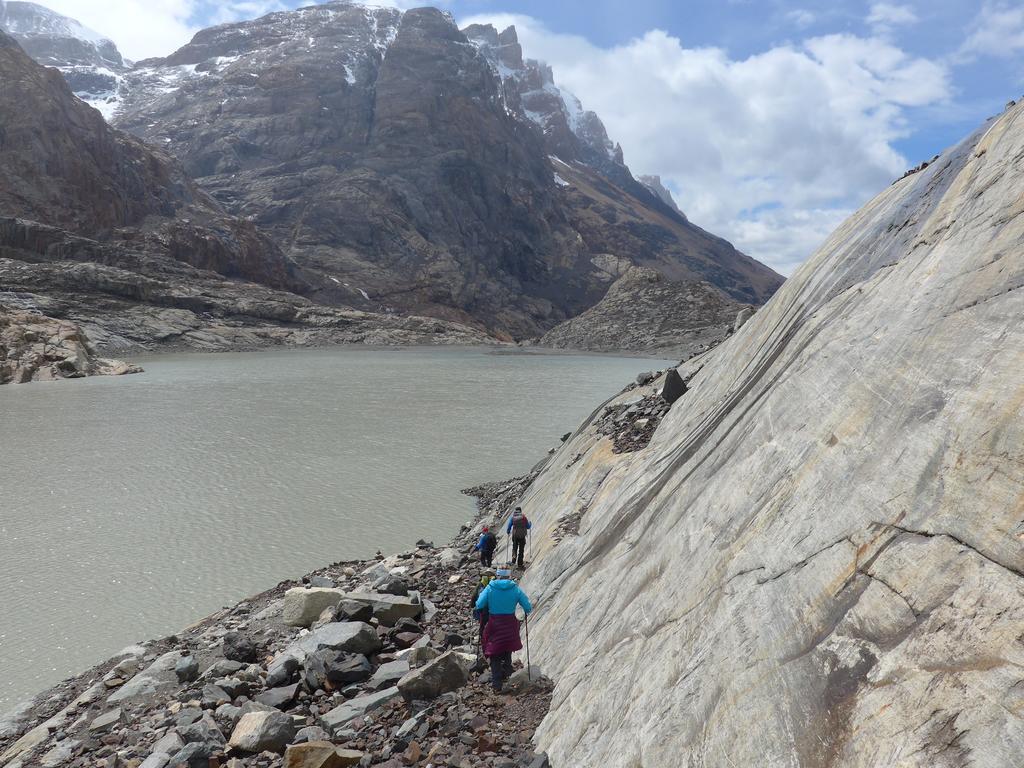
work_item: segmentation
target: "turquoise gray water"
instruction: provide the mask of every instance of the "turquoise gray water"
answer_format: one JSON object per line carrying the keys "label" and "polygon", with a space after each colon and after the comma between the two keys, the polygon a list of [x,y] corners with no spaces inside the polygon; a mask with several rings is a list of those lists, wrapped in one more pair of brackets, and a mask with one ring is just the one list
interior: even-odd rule
{"label": "turquoise gray water", "polygon": [[347,349],[162,357],[144,361],[146,375],[0,387],[0,434],[4,444],[0,481],[0,710],[140,639],[170,633],[224,605],[327,563],[409,546],[420,538],[445,539],[473,513],[473,502],[458,489],[524,472],[606,397],[656,362],[608,357],[509,354],[457,349],[378,351]]}

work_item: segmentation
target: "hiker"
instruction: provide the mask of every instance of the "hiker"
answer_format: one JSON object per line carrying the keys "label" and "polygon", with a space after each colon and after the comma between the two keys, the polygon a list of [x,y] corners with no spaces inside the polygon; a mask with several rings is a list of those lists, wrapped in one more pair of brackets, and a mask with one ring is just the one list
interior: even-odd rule
{"label": "hiker", "polygon": [[495,535],[491,532],[487,526],[483,526],[480,538],[473,549],[480,552],[480,560],[482,565],[489,568],[492,564],[493,554],[497,546],[497,540]]}
{"label": "hiker", "polygon": [[495,571],[490,568],[484,568],[471,598],[470,605],[474,618],[479,621],[480,642],[483,643],[483,633],[489,617],[489,612],[487,608],[481,609],[475,608],[480,595],[495,576]]}
{"label": "hiker", "polygon": [[489,660],[492,674],[492,686],[495,693],[500,693],[505,680],[513,673],[511,654],[523,648],[519,632],[519,621],[515,614],[516,606],[521,606],[528,615],[533,609],[527,596],[513,580],[509,569],[497,569],[496,578],[488,583],[477,599],[475,607],[478,612],[488,611],[489,618],[485,626],[482,643],[484,654]]}
{"label": "hiker", "polygon": [[514,512],[508,524],[506,533],[511,535],[512,545],[512,562],[516,563],[519,569],[524,569],[524,556],[526,543],[529,530],[532,528],[532,524],[523,513],[521,507],[516,507]]}

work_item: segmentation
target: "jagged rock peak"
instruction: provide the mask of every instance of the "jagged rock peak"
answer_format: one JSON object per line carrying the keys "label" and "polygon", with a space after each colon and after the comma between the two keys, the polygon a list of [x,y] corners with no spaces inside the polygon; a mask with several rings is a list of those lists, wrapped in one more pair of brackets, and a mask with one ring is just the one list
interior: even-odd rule
{"label": "jagged rock peak", "polygon": [[500,32],[491,24],[472,24],[461,30],[469,41],[475,44],[501,79],[506,107],[512,112],[538,126],[543,133],[551,153],[565,160],[582,160],[604,171],[609,163],[624,166],[621,151],[609,138],[601,119],[592,111],[587,111],[576,96],[555,84],[553,69],[542,61],[524,58],[515,27],[511,26]]}
{"label": "jagged rock peak", "polygon": [[672,195],[669,189],[664,186],[660,175],[638,175],[637,180],[645,186],[663,202],[685,218],[683,211],[679,208]]}
{"label": "jagged rock peak", "polygon": [[12,36],[31,57],[41,64],[59,68],[74,93],[109,118],[112,114],[123,75],[129,65],[113,42],[69,17],[64,16],[38,4],[27,2],[4,2],[0,0],[0,30]]}

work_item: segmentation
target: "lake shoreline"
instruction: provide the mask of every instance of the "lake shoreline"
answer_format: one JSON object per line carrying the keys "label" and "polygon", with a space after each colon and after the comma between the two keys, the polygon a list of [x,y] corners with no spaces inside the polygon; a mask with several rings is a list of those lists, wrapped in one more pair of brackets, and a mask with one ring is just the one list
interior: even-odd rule
{"label": "lake shoreline", "polygon": [[[254,638],[259,622],[275,625],[274,634],[289,634],[277,626],[287,590],[346,579],[350,583],[384,566],[422,589],[424,605],[434,609],[433,617],[420,619],[424,632],[418,645],[448,647],[452,639],[473,630],[467,600],[480,567],[469,553],[483,523],[498,527],[540,470],[540,465],[526,476],[462,490],[477,499],[477,515],[465,523],[443,549],[422,541],[412,550],[360,560],[341,561],[314,570],[298,579],[289,579],[204,617],[176,633],[128,646],[120,653],[31,697],[8,713],[0,713],[0,767],[28,765],[25,760],[63,758],[67,765],[93,765],[96,759],[116,754],[119,761],[153,757],[147,750],[174,730],[172,717],[192,705],[214,718],[213,707],[207,710],[204,701],[190,700],[182,685],[119,707],[120,723],[101,740],[75,739],[94,730],[93,724],[111,708],[101,701],[132,682],[127,670],[142,670],[173,653],[187,654],[199,660],[201,667],[212,668],[224,661],[223,638],[240,625]],[[545,681],[526,685],[520,698],[491,696],[484,679],[459,690],[460,701],[471,699],[477,707],[507,708],[517,723],[535,728],[548,710],[551,682]],[[496,746],[508,741],[495,757],[494,765],[512,753],[534,759],[528,744],[492,728],[490,722],[474,736],[486,735]],[[384,744],[389,737],[378,730],[362,734],[374,725],[371,719],[333,740],[338,746]],[[458,751],[439,729],[431,727],[420,740],[435,739],[435,751]],[[441,562],[442,579],[428,577],[418,583],[403,562],[424,562],[418,567],[428,575]],[[154,726],[142,743],[124,736],[137,720]],[[382,746],[386,753],[373,756],[384,760],[412,746],[399,740],[398,746]],[[415,706],[407,710],[397,703],[392,708],[399,719],[414,713]],[[314,704],[307,728],[322,721]],[[429,745],[417,743],[414,749],[426,752]],[[235,750],[234,757],[246,758],[245,750]],[[440,700],[432,706],[444,706],[453,699]],[[389,654],[381,655],[381,663],[386,665]],[[162,709],[172,716],[158,717]]]}

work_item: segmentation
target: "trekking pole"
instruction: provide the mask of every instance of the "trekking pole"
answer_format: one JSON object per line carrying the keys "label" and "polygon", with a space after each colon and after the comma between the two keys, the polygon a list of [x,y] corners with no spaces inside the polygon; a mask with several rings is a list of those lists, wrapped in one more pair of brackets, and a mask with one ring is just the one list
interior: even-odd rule
{"label": "trekking pole", "polygon": [[528,677],[528,681],[532,683],[532,670],[530,660],[529,637],[529,633],[528,614],[524,614],[526,637],[527,666]]}

